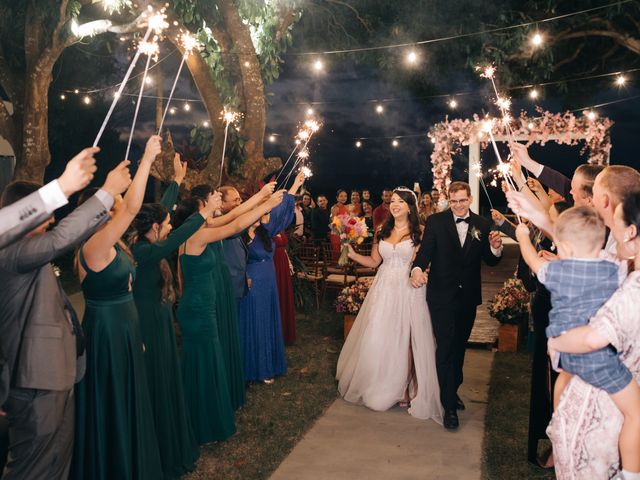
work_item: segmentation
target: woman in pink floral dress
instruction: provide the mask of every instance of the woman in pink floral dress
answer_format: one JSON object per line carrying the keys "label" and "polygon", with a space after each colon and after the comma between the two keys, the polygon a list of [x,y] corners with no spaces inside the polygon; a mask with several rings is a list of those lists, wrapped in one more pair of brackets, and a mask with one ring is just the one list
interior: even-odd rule
{"label": "woman in pink floral dress", "polygon": [[[618,439],[624,418],[607,393],[584,382],[575,375],[563,393],[547,431],[553,445],[556,475],[559,480],[571,479],[582,480],[610,479],[619,469]],[[636,380],[640,379],[640,327],[640,309],[637,304],[640,297],[640,192],[628,196],[615,212],[613,234],[617,244],[617,255],[622,260],[635,259],[634,270],[615,293],[591,320],[588,326],[578,328],[564,334],[561,343],[554,340],[549,343],[549,348],[576,353],[590,351],[603,341],[611,344],[620,354],[621,358]]]}

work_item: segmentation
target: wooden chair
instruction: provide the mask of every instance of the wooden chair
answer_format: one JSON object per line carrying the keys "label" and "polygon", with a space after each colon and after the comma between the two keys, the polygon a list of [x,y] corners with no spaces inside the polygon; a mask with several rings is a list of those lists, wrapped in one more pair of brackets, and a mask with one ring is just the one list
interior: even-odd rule
{"label": "wooden chair", "polygon": [[[364,277],[368,277],[375,276],[377,272],[377,268],[368,267],[357,264],[355,264],[354,268],[354,272],[357,278]],[[355,247],[356,252],[364,256],[371,256],[372,246],[371,244],[362,244]]]}
{"label": "wooden chair", "polygon": [[355,274],[352,271],[352,262],[350,261],[344,266],[338,265],[338,256],[331,249],[331,244],[323,244],[324,262],[325,286],[325,291],[329,289],[339,291],[355,282],[357,278]]}
{"label": "wooden chair", "polygon": [[316,301],[316,308],[320,307],[320,298],[324,297],[325,280],[324,276],[323,263],[320,259],[320,248],[310,243],[299,246],[296,252],[298,258],[304,267],[302,270],[296,271],[295,275],[299,278],[312,283],[314,289]]}

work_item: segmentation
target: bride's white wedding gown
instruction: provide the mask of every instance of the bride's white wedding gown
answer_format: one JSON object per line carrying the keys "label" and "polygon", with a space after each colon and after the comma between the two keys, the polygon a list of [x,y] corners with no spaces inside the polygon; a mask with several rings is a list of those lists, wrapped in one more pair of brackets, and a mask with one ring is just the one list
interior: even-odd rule
{"label": "bride's white wedding gown", "polygon": [[[337,367],[338,390],[346,401],[364,405],[374,410],[385,411],[404,399],[408,386],[411,403],[409,413],[416,418],[430,419],[442,424],[442,410],[435,361],[435,343],[426,298],[425,286],[417,289],[410,286],[410,271],[415,249],[409,239],[394,245],[383,240],[377,245],[383,261],[341,351]],[[412,357],[416,376],[411,376],[410,365]]]}

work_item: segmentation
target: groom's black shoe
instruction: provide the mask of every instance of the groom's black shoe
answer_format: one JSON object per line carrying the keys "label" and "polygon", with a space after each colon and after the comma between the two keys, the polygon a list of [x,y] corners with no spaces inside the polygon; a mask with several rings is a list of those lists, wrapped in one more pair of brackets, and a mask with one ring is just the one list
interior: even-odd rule
{"label": "groom's black shoe", "polygon": [[453,431],[457,430],[459,426],[459,422],[456,410],[445,410],[444,418],[443,420],[444,428],[448,430]]}
{"label": "groom's black shoe", "polygon": [[458,395],[456,395],[456,410],[463,411],[465,410],[465,405]]}

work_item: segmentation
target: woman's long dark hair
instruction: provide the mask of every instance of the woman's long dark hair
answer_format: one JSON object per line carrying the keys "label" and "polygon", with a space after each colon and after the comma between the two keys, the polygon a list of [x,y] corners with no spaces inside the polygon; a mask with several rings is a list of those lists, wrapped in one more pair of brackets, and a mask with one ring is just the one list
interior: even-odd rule
{"label": "woman's long dark hair", "polygon": [[264,248],[266,252],[271,252],[273,249],[272,239],[267,230],[261,223],[255,230],[255,235],[262,243]]}
{"label": "woman's long dark hair", "polygon": [[[418,246],[420,244],[422,232],[420,226],[420,220],[417,207],[415,194],[408,189],[403,189],[399,190],[397,189],[392,192],[399,196],[404,202],[408,204],[409,208],[408,221],[409,219],[409,232],[411,240],[414,246]],[[389,237],[395,225],[395,219],[389,211],[387,218],[377,234],[377,241],[383,240]]]}

